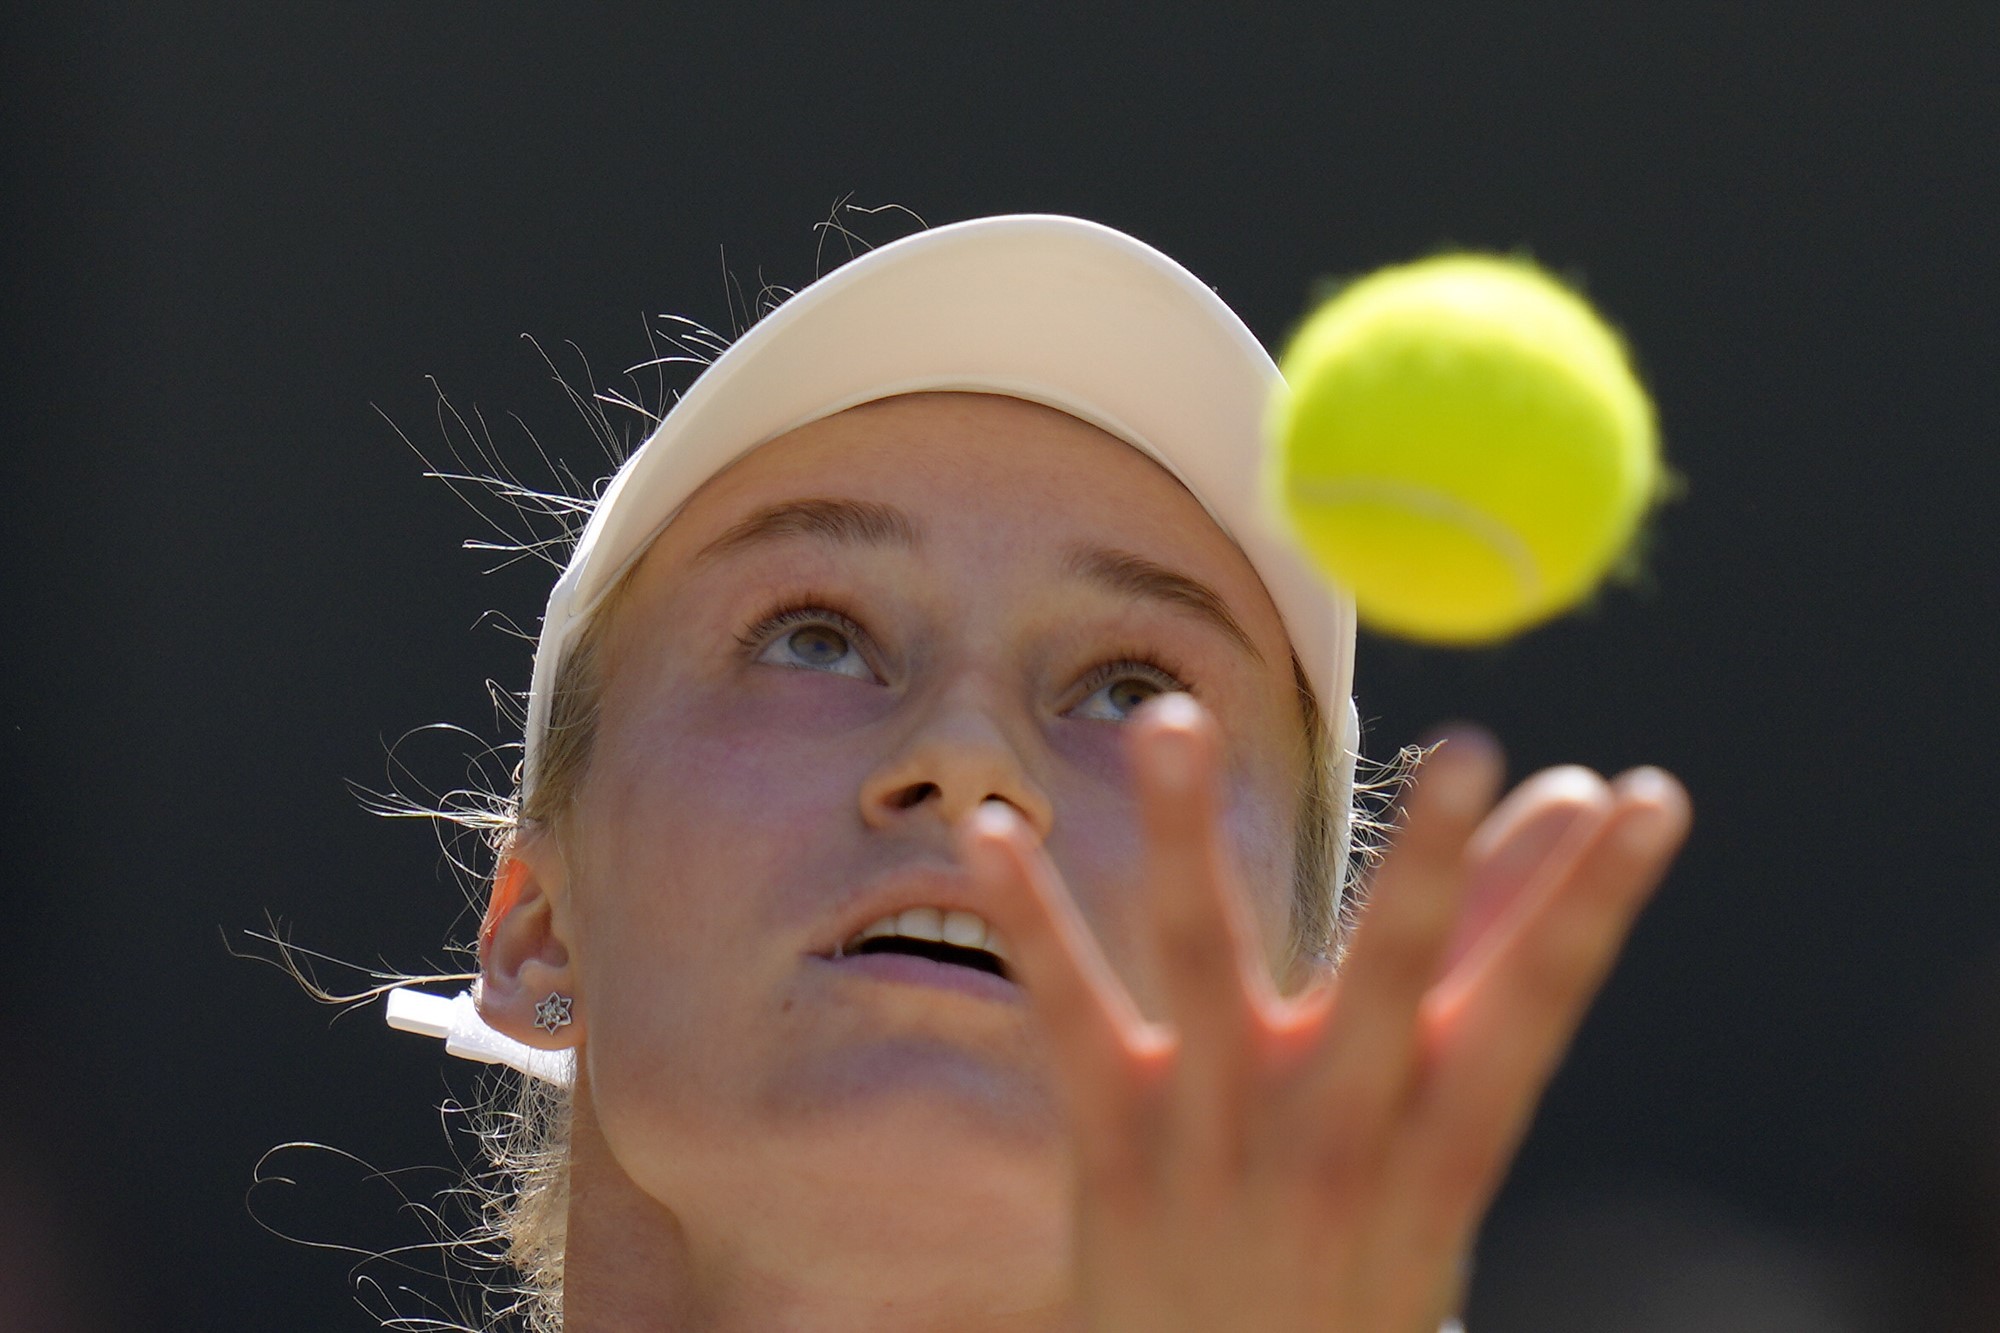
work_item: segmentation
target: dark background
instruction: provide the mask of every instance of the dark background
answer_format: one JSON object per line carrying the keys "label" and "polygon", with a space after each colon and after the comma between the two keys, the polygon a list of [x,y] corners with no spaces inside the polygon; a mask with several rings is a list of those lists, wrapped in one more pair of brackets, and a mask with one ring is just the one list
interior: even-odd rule
{"label": "dark background", "polygon": [[[1010,209],[1073,212],[1125,228],[1183,260],[1275,343],[1320,280],[1452,243],[1527,250],[1582,280],[1637,347],[1688,495],[1659,520],[1647,584],[1499,650],[1466,656],[1365,641],[1358,682],[1376,756],[1450,715],[1482,718],[1511,743],[1517,764],[1661,762],[1684,774],[1700,809],[1696,838],[1583,1034],[1493,1219],[1473,1295],[1473,1330],[2000,1327],[1979,1277],[2000,1261],[1994,774],[1995,149],[2000,7],[1984,3],[1185,7],[486,4],[54,7],[13,16],[5,68],[7,525],[5,971],[12,1002],[0,1033],[0,1328],[363,1329],[341,1256],[276,1239],[259,1225],[378,1251],[422,1236],[383,1182],[327,1152],[282,1156],[299,1189],[250,1191],[259,1154],[286,1139],[319,1141],[383,1168],[438,1167],[401,1183],[422,1197],[450,1182],[454,1150],[434,1108],[466,1073],[367,1011],[335,1023],[279,973],[229,954],[270,913],[303,945],[406,970],[440,961],[464,902],[428,828],[365,815],[348,783],[381,787],[398,736],[441,719],[498,738],[483,681],[524,687],[529,654],[479,614],[534,624],[547,578],[454,549],[480,528],[397,437],[441,445],[429,375],[520,459],[533,456],[510,413],[586,472],[602,454],[522,334],[552,349],[579,387],[606,380],[647,354],[646,319],[672,311],[731,326],[724,272],[798,285],[815,273],[815,224],[839,201],[907,204],[933,223]],[[469,743],[443,738],[400,749],[429,778],[450,782]]]}

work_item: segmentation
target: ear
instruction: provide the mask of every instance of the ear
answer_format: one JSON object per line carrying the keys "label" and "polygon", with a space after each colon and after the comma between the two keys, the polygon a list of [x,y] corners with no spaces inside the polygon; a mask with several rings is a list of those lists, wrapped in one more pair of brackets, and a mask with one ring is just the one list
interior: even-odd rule
{"label": "ear", "polygon": [[[543,1050],[559,1050],[582,1045],[587,1023],[578,996],[569,940],[565,869],[554,838],[544,833],[523,833],[499,865],[480,936],[480,977],[476,1005],[485,1024],[524,1044]],[[536,1007],[552,995],[571,997],[570,1022],[551,1031],[536,1026]]]}

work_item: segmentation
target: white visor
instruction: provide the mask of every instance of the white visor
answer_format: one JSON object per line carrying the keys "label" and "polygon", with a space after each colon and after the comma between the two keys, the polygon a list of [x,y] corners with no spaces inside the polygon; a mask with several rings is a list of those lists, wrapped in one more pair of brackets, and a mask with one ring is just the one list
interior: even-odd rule
{"label": "white visor", "polygon": [[698,488],[753,449],[798,427],[860,404],[907,393],[953,391],[996,393],[1041,403],[1092,423],[1145,453],[1181,481],[1250,560],[1276,606],[1333,735],[1336,754],[1353,749],[1349,706],[1355,631],[1352,605],[1304,562],[1263,507],[1265,416],[1285,385],[1274,362],[1244,324],[1209,288],[1164,254],[1118,231],[1079,219],[1015,214],[937,227],[871,251],[797,293],[746,332],[697,378],[649,439],[626,461],[598,504],[548,602],[534,663],[525,737],[524,780],[532,788],[546,735],[556,670],[592,612]]}

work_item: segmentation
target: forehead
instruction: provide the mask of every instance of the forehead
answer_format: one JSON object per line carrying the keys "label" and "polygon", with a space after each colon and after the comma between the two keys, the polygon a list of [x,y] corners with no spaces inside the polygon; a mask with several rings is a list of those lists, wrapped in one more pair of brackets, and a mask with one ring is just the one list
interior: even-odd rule
{"label": "forehead", "polygon": [[1082,542],[1129,552],[1185,572],[1213,586],[1261,647],[1275,647],[1278,662],[1289,658],[1281,623],[1260,580],[1242,553],[1179,481],[1149,457],[1092,424],[1039,404],[988,393],[926,393],[879,400],[808,424],[758,448],[697,491],[644,563],[681,562],[749,513],[801,498],[838,498],[884,503],[911,517],[920,534],[987,551],[998,565],[1022,566],[1024,556]]}
{"label": "forehead", "polygon": [[683,514],[745,494],[836,481],[878,485],[891,480],[910,479],[913,491],[945,484],[1005,481],[1007,497],[1028,498],[1058,492],[1081,483],[1132,487],[1171,507],[1201,507],[1161,466],[1103,430],[1058,410],[1024,400],[991,394],[934,392],[886,398],[840,412],[794,430],[760,447],[702,487]]}

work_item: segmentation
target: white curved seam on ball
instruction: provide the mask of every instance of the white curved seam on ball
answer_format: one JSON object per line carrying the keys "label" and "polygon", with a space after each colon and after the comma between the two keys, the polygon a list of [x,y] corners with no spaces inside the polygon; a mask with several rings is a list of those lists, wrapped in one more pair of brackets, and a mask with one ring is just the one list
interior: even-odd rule
{"label": "white curved seam on ball", "polygon": [[1491,516],[1436,491],[1408,483],[1377,479],[1335,481],[1298,478],[1290,483],[1292,497],[1309,503],[1332,504],[1359,502],[1387,503],[1458,525],[1484,541],[1511,567],[1525,601],[1533,602],[1543,595],[1542,579],[1531,552],[1518,535]]}

